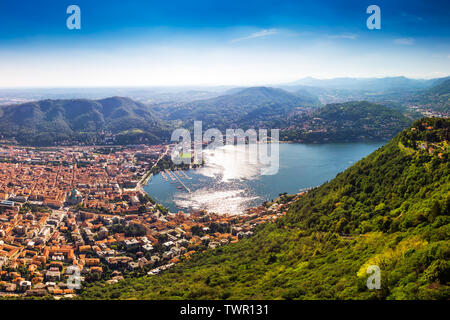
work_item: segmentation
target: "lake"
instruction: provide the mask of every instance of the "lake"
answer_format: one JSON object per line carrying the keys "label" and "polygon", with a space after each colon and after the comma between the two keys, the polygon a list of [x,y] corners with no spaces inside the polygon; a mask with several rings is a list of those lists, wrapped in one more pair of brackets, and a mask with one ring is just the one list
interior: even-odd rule
{"label": "lake", "polygon": [[228,146],[206,151],[204,155],[205,163],[203,167],[186,171],[187,178],[181,173],[175,180],[180,179],[190,191],[190,193],[177,182],[171,182],[170,177],[166,174],[167,182],[161,174],[154,175],[144,189],[149,195],[173,212],[181,210],[188,213],[190,209],[204,209],[212,212],[237,214],[250,207],[258,205],[265,201],[276,198],[280,193],[286,192],[290,194],[297,193],[303,189],[314,187],[332,179],[351,165],[383,145],[385,143],[332,143],[328,144],[279,144],[279,162],[278,169],[275,174],[263,175],[266,166],[247,159],[249,148],[244,146]]}

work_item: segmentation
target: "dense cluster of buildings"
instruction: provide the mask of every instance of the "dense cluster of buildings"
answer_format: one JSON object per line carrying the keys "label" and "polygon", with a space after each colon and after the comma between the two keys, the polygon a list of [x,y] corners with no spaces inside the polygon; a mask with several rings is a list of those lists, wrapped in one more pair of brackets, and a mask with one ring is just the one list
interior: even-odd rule
{"label": "dense cluster of buildings", "polygon": [[250,209],[240,215],[220,215],[203,211],[170,213],[150,198],[141,190],[139,181],[167,150],[164,146],[118,148],[107,152],[99,147],[41,149],[10,147],[0,149],[0,239],[0,295],[14,295],[68,297],[74,295],[84,282],[104,280],[112,284],[129,276],[142,275],[154,275],[199,252],[237,241],[242,238],[251,236],[255,226],[275,219],[285,214],[287,203],[282,201]]}
{"label": "dense cluster of buildings", "polygon": [[54,148],[41,149],[13,147],[0,148],[0,201],[5,205],[12,204],[8,201],[23,203],[29,202],[57,209],[62,207],[66,204],[75,205],[82,202],[85,208],[97,209],[119,214],[136,211],[139,203],[135,187],[140,179],[152,164],[157,161],[159,154],[166,148],[162,146],[141,146],[133,148],[102,148],[96,147]]}
{"label": "dense cluster of buildings", "polygon": [[411,104],[407,106],[409,110],[422,114],[425,117],[430,117],[449,118],[450,114],[449,112],[444,112],[436,111],[436,106],[431,104],[424,104],[426,105],[420,104]]}

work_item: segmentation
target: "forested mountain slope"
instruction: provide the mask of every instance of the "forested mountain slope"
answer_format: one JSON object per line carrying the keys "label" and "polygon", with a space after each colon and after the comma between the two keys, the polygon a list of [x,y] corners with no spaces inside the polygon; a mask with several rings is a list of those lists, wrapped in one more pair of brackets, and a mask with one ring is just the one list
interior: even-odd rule
{"label": "forested mountain slope", "polygon": [[413,96],[410,100],[411,103],[416,104],[424,105],[430,108],[435,111],[446,113],[450,112],[450,77],[441,79],[435,80],[435,85],[428,89]]}
{"label": "forested mountain slope", "polygon": [[[450,119],[423,119],[416,122],[384,146],[340,174],[336,178],[309,192],[291,205],[286,216],[273,223],[265,223],[251,238],[196,255],[159,275],[125,280],[113,285],[98,283],[83,291],[81,298],[91,299],[280,299],[448,299],[450,295],[448,283],[450,276],[450,182],[449,157]],[[381,272],[381,290],[369,290],[366,286],[366,270],[369,265],[379,265]]]}
{"label": "forested mountain slope", "polygon": [[229,128],[233,125],[237,125],[245,129],[263,122],[265,128],[268,124],[277,119],[286,119],[297,107],[312,107],[319,106],[320,102],[315,96],[306,93],[297,95],[281,89],[266,87],[250,87],[225,95],[210,99],[191,102],[168,110],[168,119],[173,120],[181,120],[188,125],[192,125],[194,120],[203,121],[205,127]]}
{"label": "forested mountain slope", "polygon": [[100,132],[107,131],[118,135],[118,142],[130,143],[138,142],[136,138],[145,138],[142,142],[157,143],[164,134],[162,127],[150,110],[145,105],[123,97],[113,97],[99,100],[78,99],[56,100],[44,100],[16,105],[4,106],[0,108],[0,134],[7,138],[15,138],[19,143],[30,145],[50,145],[64,143],[76,143],[81,142],[90,144],[95,142]]}
{"label": "forested mountain slope", "polygon": [[366,101],[349,101],[351,102],[329,104],[323,107],[318,108],[310,113],[301,113],[288,119],[287,122],[281,130],[280,136],[282,140],[311,143],[312,142],[342,142],[365,141],[387,141],[391,139],[402,130],[410,125],[412,121],[400,112],[387,107],[383,105],[371,103]]}

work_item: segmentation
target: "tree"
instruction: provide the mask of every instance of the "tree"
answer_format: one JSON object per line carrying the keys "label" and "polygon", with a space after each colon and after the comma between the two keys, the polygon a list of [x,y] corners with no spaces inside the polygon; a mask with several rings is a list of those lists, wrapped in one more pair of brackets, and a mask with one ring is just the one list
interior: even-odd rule
{"label": "tree", "polygon": [[441,215],[442,209],[440,204],[439,201],[435,200],[429,216],[429,220],[432,221],[438,216]]}

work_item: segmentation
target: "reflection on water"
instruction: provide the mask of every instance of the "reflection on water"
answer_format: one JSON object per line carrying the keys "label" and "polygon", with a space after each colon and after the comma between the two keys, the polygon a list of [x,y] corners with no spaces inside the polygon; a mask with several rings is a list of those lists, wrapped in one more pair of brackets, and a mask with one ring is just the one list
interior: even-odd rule
{"label": "reflection on water", "polygon": [[205,150],[203,154],[204,158],[204,166],[195,171],[196,178],[206,182],[206,186],[202,186],[191,193],[175,193],[173,200],[177,208],[203,209],[211,212],[224,213],[240,213],[251,205],[253,201],[260,199],[247,186],[248,181],[258,178],[263,165],[258,162],[255,156],[255,146],[248,146],[242,145],[232,146],[229,145],[218,148]]}
{"label": "reflection on water", "polygon": [[263,165],[257,161],[257,158],[254,146],[248,146],[242,145],[234,146],[228,145],[223,147],[211,150],[205,150],[204,155],[205,165],[197,171],[198,173],[210,178],[219,177],[221,182],[231,182],[232,180],[253,179],[259,175]]}
{"label": "reflection on water", "polygon": [[205,152],[205,166],[186,173],[193,179],[182,179],[192,192],[188,193],[184,190],[177,189],[177,184],[165,181],[160,175],[154,176],[145,188],[150,195],[174,212],[181,210],[187,212],[191,209],[205,209],[212,212],[223,213],[239,213],[249,207],[258,205],[263,202],[275,198],[282,192],[297,193],[301,189],[317,186],[335,177],[336,174],[344,170],[353,163],[380,147],[383,143],[347,143],[343,144],[328,144],[316,145],[294,144],[281,144],[279,149],[280,165],[278,172],[274,175],[260,175],[265,167],[249,156],[249,149],[244,146],[227,146]]}
{"label": "reflection on water", "polygon": [[204,209],[210,212],[223,213],[239,213],[246,209],[252,201],[257,199],[260,197],[246,195],[246,191],[243,189],[234,189],[226,191],[217,190],[211,193],[211,189],[206,187],[198,190],[190,194],[188,193],[179,193],[175,195],[174,200],[177,207],[181,208]]}

